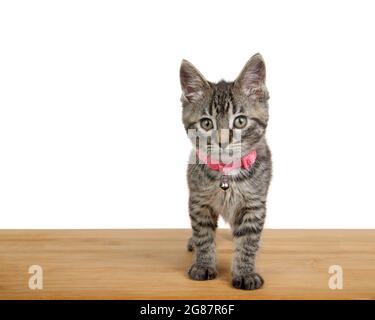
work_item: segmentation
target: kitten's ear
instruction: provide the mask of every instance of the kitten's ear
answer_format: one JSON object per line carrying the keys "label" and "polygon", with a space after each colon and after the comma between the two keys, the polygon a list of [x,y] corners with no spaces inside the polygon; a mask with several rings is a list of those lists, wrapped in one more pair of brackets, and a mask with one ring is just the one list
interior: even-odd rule
{"label": "kitten's ear", "polygon": [[203,76],[190,62],[186,60],[182,60],[180,71],[180,81],[183,94],[181,99],[190,102],[194,102],[200,99],[210,87],[209,83]]}
{"label": "kitten's ear", "polygon": [[267,89],[265,84],[266,74],[266,70],[265,63],[261,55],[258,53],[253,55],[250,59],[246,64],[238,77],[235,81],[235,85],[243,94],[252,99],[257,100],[263,101],[269,98]]}

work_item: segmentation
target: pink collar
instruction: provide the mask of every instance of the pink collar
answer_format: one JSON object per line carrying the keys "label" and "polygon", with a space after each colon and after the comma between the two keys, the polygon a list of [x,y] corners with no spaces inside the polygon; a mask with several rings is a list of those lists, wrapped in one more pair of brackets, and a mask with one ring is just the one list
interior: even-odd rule
{"label": "pink collar", "polygon": [[233,162],[229,163],[224,163],[217,160],[213,159],[202,152],[203,151],[197,150],[197,152],[198,158],[202,161],[210,168],[216,171],[219,171],[225,174],[226,174],[233,170],[241,167],[247,169],[251,167],[255,162],[256,160],[257,154],[255,148],[248,153],[248,154],[244,156],[240,159],[234,160]]}

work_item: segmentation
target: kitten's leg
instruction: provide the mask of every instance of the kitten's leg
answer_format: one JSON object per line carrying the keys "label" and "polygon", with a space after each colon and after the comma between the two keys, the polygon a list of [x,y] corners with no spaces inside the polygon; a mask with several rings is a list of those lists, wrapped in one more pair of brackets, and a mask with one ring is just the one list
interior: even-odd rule
{"label": "kitten's leg", "polygon": [[251,290],[260,288],[264,282],[261,276],[255,272],[255,259],[256,253],[259,247],[261,232],[263,228],[266,210],[264,205],[259,206],[251,206],[240,209],[236,214],[232,228],[235,245],[235,249],[232,268],[232,285],[236,288]]}
{"label": "kitten's leg", "polygon": [[195,259],[188,272],[191,279],[198,280],[206,280],[213,279],[217,276],[216,263],[215,236],[215,232],[217,225],[217,216],[214,215],[212,208],[205,206],[200,206],[197,208],[191,208],[190,215],[193,232],[192,239],[192,243],[195,250]]}
{"label": "kitten's leg", "polygon": [[187,250],[190,252],[192,252],[194,249],[193,239],[191,236],[188,240],[187,246]]}

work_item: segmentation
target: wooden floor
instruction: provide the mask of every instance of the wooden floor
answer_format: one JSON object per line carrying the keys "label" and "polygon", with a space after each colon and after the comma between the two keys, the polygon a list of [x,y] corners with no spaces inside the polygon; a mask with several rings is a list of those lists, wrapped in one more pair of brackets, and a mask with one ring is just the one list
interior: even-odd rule
{"label": "wooden floor", "polygon": [[[245,291],[232,288],[230,284],[230,264],[232,253],[232,244],[229,230],[219,230],[217,237],[219,275],[217,279],[208,281],[194,281],[187,278],[186,271],[192,259],[192,253],[186,251],[186,241],[190,233],[188,230],[157,229],[159,230],[88,230],[0,231],[0,299],[77,299],[81,298],[108,299],[289,299],[375,299],[375,230],[265,230],[261,249],[258,260],[258,271],[264,276],[265,284],[263,288],[255,291]],[[331,290],[328,286],[329,275],[328,270],[331,265],[340,265],[343,269],[344,286],[342,290]],[[30,290],[28,284],[30,275],[27,271],[31,265],[40,265],[43,269],[43,290]]]}

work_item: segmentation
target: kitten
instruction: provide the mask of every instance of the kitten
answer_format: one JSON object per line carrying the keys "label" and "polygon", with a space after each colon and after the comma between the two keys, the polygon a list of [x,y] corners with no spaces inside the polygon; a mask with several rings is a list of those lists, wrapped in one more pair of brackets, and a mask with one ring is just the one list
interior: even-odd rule
{"label": "kitten", "polygon": [[221,81],[215,84],[206,80],[203,76],[190,62],[183,60],[180,71],[180,80],[182,89],[183,123],[193,144],[193,148],[187,171],[188,184],[190,193],[189,200],[189,211],[192,228],[192,236],[188,242],[188,251],[195,250],[195,259],[188,272],[191,279],[198,280],[206,280],[215,278],[217,274],[215,246],[215,231],[219,214],[230,224],[235,245],[232,267],[232,285],[237,288],[250,290],[260,288],[264,281],[255,269],[255,259],[266,214],[266,199],[270,181],[272,168],[270,151],[266,142],[265,135],[268,119],[268,93],[265,83],[265,63],[260,54],[255,54],[247,63],[238,77],[234,82]]}

